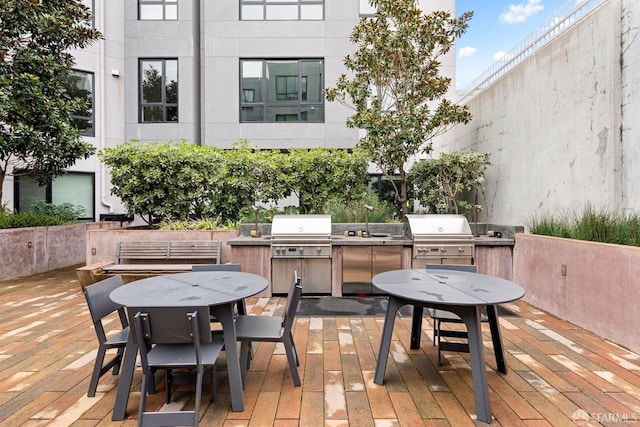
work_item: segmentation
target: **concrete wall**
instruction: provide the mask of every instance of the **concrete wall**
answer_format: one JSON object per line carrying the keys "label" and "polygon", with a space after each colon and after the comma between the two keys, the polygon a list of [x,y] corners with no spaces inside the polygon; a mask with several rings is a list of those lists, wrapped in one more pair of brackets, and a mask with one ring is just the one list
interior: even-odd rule
{"label": "concrete wall", "polygon": [[627,209],[640,208],[640,192],[636,184],[640,178],[640,135],[633,128],[633,117],[640,117],[640,84],[637,78],[640,72],[640,38],[637,31],[640,26],[640,4],[630,0],[610,0],[602,3],[563,34],[510,71],[502,78],[467,102],[474,118],[469,124],[456,127],[440,139],[437,151],[462,150],[469,148],[491,153],[491,165],[487,172],[485,208],[486,222],[527,225],[532,216],[541,213],[580,212],[588,203],[598,208]]}
{"label": "concrete wall", "polygon": [[45,227],[36,227],[0,230],[0,280],[6,280],[85,263],[85,253],[86,237],[88,230],[109,229],[121,227],[119,222],[104,222],[98,223],[79,224]]}
{"label": "concrete wall", "polygon": [[635,352],[640,352],[640,335],[637,330],[638,308],[640,304],[640,295],[638,291],[637,278],[640,274],[640,248],[525,234],[517,234],[513,257],[514,269],[514,281],[524,287],[526,293],[524,300],[537,307],[611,341],[622,345]]}

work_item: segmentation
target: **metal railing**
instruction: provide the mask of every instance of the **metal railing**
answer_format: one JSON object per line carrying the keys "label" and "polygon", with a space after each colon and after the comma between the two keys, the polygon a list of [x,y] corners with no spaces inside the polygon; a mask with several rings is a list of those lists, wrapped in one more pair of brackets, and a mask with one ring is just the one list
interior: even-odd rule
{"label": "metal railing", "polygon": [[565,4],[544,25],[533,32],[519,43],[472,82],[464,89],[457,91],[456,103],[460,103],[478,94],[513,68],[571,27],[588,13],[607,0],[570,0]]}

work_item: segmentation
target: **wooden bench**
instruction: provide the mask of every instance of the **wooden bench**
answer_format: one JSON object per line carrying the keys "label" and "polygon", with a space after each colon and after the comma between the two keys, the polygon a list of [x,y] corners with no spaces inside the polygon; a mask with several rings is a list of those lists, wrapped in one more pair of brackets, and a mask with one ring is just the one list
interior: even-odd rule
{"label": "wooden bench", "polygon": [[122,241],[117,244],[115,263],[99,267],[102,272],[110,274],[158,274],[187,271],[191,270],[193,264],[201,264],[206,263],[219,264],[221,256],[221,241],[196,240],[198,241]]}

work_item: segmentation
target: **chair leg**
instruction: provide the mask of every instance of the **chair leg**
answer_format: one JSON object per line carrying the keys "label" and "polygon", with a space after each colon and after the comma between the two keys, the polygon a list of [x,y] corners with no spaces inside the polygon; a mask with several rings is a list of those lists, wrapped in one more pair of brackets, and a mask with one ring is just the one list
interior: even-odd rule
{"label": "chair leg", "polygon": [[96,392],[98,383],[101,376],[106,352],[106,347],[100,346],[97,353],[91,378],[88,393],[88,397],[95,397]]}
{"label": "chair leg", "polygon": [[167,404],[171,403],[171,391],[173,382],[172,379],[172,373],[171,369],[167,369],[166,371],[165,369],[165,386],[166,400],[165,400]]}
{"label": "chair leg", "polygon": [[300,363],[295,344],[292,334],[290,334],[290,341],[291,341],[296,362],[296,366],[300,366]]}
{"label": "chair leg", "polygon": [[440,320],[438,320],[437,331],[437,338],[438,358],[438,363],[439,367],[442,363],[441,360],[441,324]]}
{"label": "chair leg", "polygon": [[244,339],[241,343],[240,356],[240,365],[241,377],[243,388],[245,384],[247,372],[249,368],[249,362],[250,356],[249,356],[251,344],[249,341],[244,341]]}
{"label": "chair leg", "polygon": [[119,375],[119,373],[121,365],[123,358],[124,351],[124,347],[120,348],[118,348],[116,356],[114,358],[114,364],[112,374],[115,375]]}
{"label": "chair leg", "polygon": [[297,357],[295,354],[295,350],[293,342],[294,341],[286,339],[283,342],[287,356],[289,365],[294,385],[295,387],[301,386],[301,382],[297,368]]}
{"label": "chair leg", "polygon": [[438,319],[434,319],[433,328],[433,345],[435,346],[437,343],[437,337],[440,324],[440,322]]}

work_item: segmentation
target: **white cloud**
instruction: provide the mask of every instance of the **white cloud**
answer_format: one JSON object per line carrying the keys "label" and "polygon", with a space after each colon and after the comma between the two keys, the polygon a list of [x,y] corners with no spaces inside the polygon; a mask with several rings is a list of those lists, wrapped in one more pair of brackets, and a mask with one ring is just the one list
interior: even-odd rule
{"label": "white cloud", "polygon": [[468,57],[474,55],[477,51],[477,49],[470,46],[466,46],[459,49],[458,56],[460,58]]}
{"label": "white cloud", "polygon": [[500,50],[496,52],[495,52],[492,57],[493,60],[496,61],[500,60],[502,58],[506,55],[506,52]]}
{"label": "white cloud", "polygon": [[544,5],[541,4],[541,0],[526,0],[519,4],[509,4],[509,10],[501,14],[499,18],[500,22],[509,24],[526,22],[528,18],[544,9]]}

